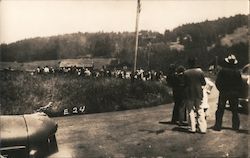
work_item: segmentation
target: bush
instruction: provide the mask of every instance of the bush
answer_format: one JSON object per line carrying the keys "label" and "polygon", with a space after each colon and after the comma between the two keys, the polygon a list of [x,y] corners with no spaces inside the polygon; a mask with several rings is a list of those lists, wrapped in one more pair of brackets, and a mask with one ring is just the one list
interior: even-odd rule
{"label": "bush", "polygon": [[170,91],[164,82],[154,81],[136,81],[132,83],[130,80],[111,78],[89,79],[85,79],[81,77],[72,75],[58,74],[53,75],[53,74],[30,75],[29,73],[21,72],[1,72],[0,82],[1,90],[1,114],[17,114],[30,113],[42,106],[46,105],[50,102],[54,103],[48,113],[55,116],[63,115],[64,110],[67,109],[72,111],[74,108],[85,107],[84,113],[92,113],[125,110],[153,106],[165,103],[170,102],[171,98],[169,94]]}

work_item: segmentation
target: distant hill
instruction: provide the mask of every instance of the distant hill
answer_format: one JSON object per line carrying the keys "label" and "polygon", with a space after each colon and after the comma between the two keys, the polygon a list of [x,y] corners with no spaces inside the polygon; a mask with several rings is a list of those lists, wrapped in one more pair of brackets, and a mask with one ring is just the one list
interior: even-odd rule
{"label": "distant hill", "polygon": [[[145,30],[141,31],[140,30],[138,56],[138,66],[146,68],[166,70],[170,63],[185,64],[187,58],[194,56],[198,58],[202,67],[208,67],[208,65],[212,63],[215,57],[224,58],[229,51],[234,51],[241,60],[241,66],[248,62],[248,40],[247,33],[248,15],[236,15],[228,18],[220,18],[216,20],[197,23],[186,24],[178,27],[172,30],[166,30],[164,34]],[[40,37],[23,40],[8,44],[0,44],[0,61],[21,62],[27,62],[45,60],[56,60],[72,58],[79,58],[87,56],[91,58],[118,58],[121,63],[127,63],[132,64],[134,56],[134,32],[118,32],[120,33],[111,32],[83,33],[80,32],[76,33],[40,38]]]}
{"label": "distant hill", "polygon": [[240,27],[234,30],[234,32],[230,34],[226,34],[222,39],[221,37],[221,45],[226,46],[230,46],[228,47],[235,45],[235,44],[244,43],[248,43],[248,35],[247,37],[248,31],[248,27],[246,26],[242,26],[244,27]]}

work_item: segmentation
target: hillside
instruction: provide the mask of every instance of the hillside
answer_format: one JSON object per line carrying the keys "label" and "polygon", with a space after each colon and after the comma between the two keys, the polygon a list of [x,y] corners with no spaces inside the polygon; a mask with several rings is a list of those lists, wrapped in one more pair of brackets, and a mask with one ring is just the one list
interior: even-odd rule
{"label": "hillside", "polygon": [[[148,68],[159,70],[167,69],[169,63],[184,64],[188,58],[194,56],[198,58],[202,67],[207,68],[213,61],[215,57],[224,58],[229,51],[237,52],[236,56],[242,59],[239,66],[241,66],[248,63],[248,46],[247,31],[248,19],[247,15],[237,15],[227,18],[222,18],[212,21],[207,21],[182,25],[172,30],[166,30],[164,34],[145,30],[140,31],[138,57],[138,66]],[[1,61],[22,62],[27,62],[45,60],[55,60],[62,59],[87,57],[110,58],[118,58],[123,63],[127,63],[133,66],[134,38],[134,32],[111,32],[83,33],[79,32],[75,33],[55,36],[41,38],[41,37],[23,40],[8,44],[1,44],[0,57]]]}
{"label": "hillside", "polygon": [[245,26],[237,28],[234,32],[230,34],[226,34],[225,37],[224,36],[221,40],[221,45],[226,46],[230,46],[228,47],[241,43],[246,43],[248,42],[248,38],[247,36],[248,30],[247,26]]}
{"label": "hillside", "polygon": [[37,109],[46,105],[51,101],[53,105],[48,114],[55,116],[64,115],[64,110],[67,109],[71,112],[75,108],[86,107],[85,113],[92,113],[112,111],[119,111],[123,110],[154,106],[169,102],[171,102],[170,88],[167,86],[166,82],[154,81],[150,81],[146,82],[139,80],[132,82],[129,80],[112,77],[100,78],[91,78],[80,76],[76,74],[59,73],[57,74],[33,74],[25,72],[21,72],[15,71],[11,72],[0,71],[0,97],[1,109],[0,114],[18,114],[31,113]]}

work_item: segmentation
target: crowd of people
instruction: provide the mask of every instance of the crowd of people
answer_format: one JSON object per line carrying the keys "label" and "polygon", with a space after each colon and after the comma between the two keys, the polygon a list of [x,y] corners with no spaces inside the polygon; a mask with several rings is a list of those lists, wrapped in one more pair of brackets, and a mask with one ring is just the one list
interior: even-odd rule
{"label": "crowd of people", "polygon": [[158,71],[152,70],[145,71],[144,69],[140,68],[135,71],[136,72],[129,71],[126,69],[119,69],[113,68],[115,69],[110,69],[104,68],[104,67],[100,69],[84,68],[74,66],[70,67],[63,67],[58,69],[54,69],[53,67],[44,66],[46,67],[37,67],[35,71],[36,74],[53,74],[57,73],[62,74],[70,74],[80,76],[87,78],[94,78],[111,77],[123,79],[139,80],[146,81],[159,81],[164,80],[167,78],[166,77],[162,71]]}
{"label": "crowd of people", "polygon": [[[204,72],[196,64],[196,59],[195,58],[188,60],[188,65],[187,69],[181,65],[177,66],[173,65],[170,65],[167,77],[168,84],[172,87],[173,93],[174,106],[172,115],[171,124],[178,124],[180,127],[185,126],[189,126],[188,131],[192,133],[198,132],[204,134],[207,132],[207,117],[209,114],[208,109],[209,111],[208,97],[214,85],[213,82],[204,76]],[[215,85],[219,91],[219,95],[218,104],[217,110],[215,114],[215,125],[213,126],[213,130],[220,131],[222,127],[222,120],[225,108],[227,101],[229,102],[232,112],[232,129],[238,131],[240,126],[240,120],[238,114],[238,101],[243,82],[241,76],[240,71],[236,69],[236,65],[238,62],[236,58],[232,53],[226,58],[224,60],[224,65],[218,74],[216,78]]]}

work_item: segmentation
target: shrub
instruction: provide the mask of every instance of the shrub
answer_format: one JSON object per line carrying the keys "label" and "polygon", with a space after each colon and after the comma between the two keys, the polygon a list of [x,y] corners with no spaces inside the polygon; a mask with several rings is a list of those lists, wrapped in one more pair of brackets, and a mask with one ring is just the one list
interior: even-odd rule
{"label": "shrub", "polygon": [[60,74],[55,75],[51,74],[31,75],[29,73],[21,72],[1,72],[0,82],[1,90],[1,114],[17,114],[30,113],[42,106],[46,105],[50,102],[53,102],[53,105],[48,113],[55,116],[62,115],[64,110],[67,109],[71,110],[76,107],[86,107],[84,113],[92,113],[125,110],[153,106],[165,103],[170,102],[171,98],[169,94],[170,91],[164,82],[154,81],[146,81],[148,82],[140,81],[130,82],[130,80],[120,79],[115,78],[85,79],[79,76]]}

